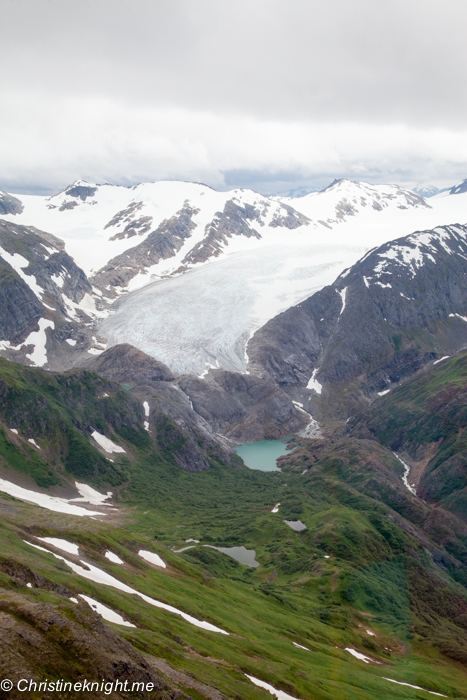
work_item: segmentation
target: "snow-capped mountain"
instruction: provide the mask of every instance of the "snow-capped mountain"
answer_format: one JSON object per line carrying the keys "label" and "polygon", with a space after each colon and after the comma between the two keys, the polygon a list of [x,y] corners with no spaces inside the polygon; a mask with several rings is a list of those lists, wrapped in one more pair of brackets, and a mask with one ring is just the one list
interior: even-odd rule
{"label": "snow-capped mountain", "polygon": [[352,400],[355,405],[357,388],[367,397],[390,390],[391,386],[428,363],[452,354],[467,345],[467,226],[453,225],[415,233],[387,243],[371,251],[354,265],[340,274],[333,284],[325,287],[307,299],[271,320],[254,335],[247,347],[251,372],[273,380],[282,387],[305,387],[312,391],[317,400],[331,403],[333,412],[341,409],[346,386],[353,386]]}
{"label": "snow-capped mountain", "polygon": [[0,214],[17,223],[31,225],[60,237],[65,241],[68,252],[106,297],[112,298],[145,285],[155,279],[180,273],[206,262],[240,250],[249,250],[277,242],[289,244],[294,241],[291,232],[308,233],[362,218],[368,223],[377,214],[396,210],[423,209],[429,206],[420,196],[394,185],[369,185],[340,179],[321,192],[298,197],[265,197],[250,190],[217,191],[197,183],[171,182],[144,183],[130,188],[110,185],[99,185],[78,181],[53,197],[4,195],[10,199],[0,206]]}
{"label": "snow-capped mountain", "polygon": [[[253,333],[271,318],[333,281],[343,269],[352,265],[369,249],[419,228],[431,228],[442,222],[467,221],[467,197],[463,195],[437,201],[435,206],[429,207],[417,196],[410,192],[392,196],[398,189],[391,186],[379,188],[341,181],[322,193],[294,200],[295,206],[311,220],[311,224],[255,241],[252,247],[226,255],[209,264],[195,267],[181,277],[161,280],[121,299],[115,313],[102,323],[101,331],[111,345],[124,342],[131,343],[170,366],[173,371],[201,375],[211,367],[243,372],[247,370],[246,344]],[[319,224],[312,212],[312,202],[328,219],[335,218],[336,207],[363,196],[364,192],[374,194],[377,207],[372,206],[373,199],[367,198],[363,207],[360,199],[354,215],[348,214],[338,223]],[[307,199],[306,208],[301,205]]]}
{"label": "snow-capped mountain", "polygon": [[[340,179],[322,191],[297,198],[265,197],[246,189],[219,193],[204,185],[180,182],[145,183],[131,188],[77,182],[54,197],[3,195],[0,205],[4,221],[26,224],[59,237],[74,260],[89,276],[93,312],[94,336],[108,339],[108,346],[128,342],[167,364],[172,371],[202,375],[211,367],[243,372],[247,370],[246,344],[254,332],[273,317],[331,283],[344,268],[354,264],[368,249],[420,228],[432,228],[439,224],[467,221],[467,194],[432,198],[429,205],[421,196],[394,185],[371,185]],[[77,345],[71,354],[72,363],[81,361],[78,350],[86,346]],[[93,342],[95,352],[104,349],[106,342]],[[110,305],[115,297],[120,298],[114,312]],[[108,316],[96,330],[99,315]]]}
{"label": "snow-capped mountain", "polygon": [[0,348],[7,357],[38,366],[45,366],[49,361],[49,352],[54,356],[54,368],[73,365],[72,355],[83,352],[97,353],[104,349],[91,334],[97,319],[103,316],[99,296],[95,294],[84,273],[64,250],[63,242],[50,234],[0,220]]}
{"label": "snow-capped mountain", "polygon": [[231,251],[250,247],[254,243],[280,231],[286,232],[310,224],[307,218],[285,203],[275,202],[249,190],[236,190],[229,192],[218,192],[204,185],[194,183],[174,182],[145,183],[130,188],[110,185],[97,185],[79,181],[53,197],[25,196],[15,197],[22,209],[3,213],[13,221],[33,226],[56,235],[65,241],[68,252],[106,296],[112,297],[147,284],[151,279],[181,272]]}
{"label": "snow-capped mountain", "polygon": [[[324,226],[333,226],[349,221],[352,217],[370,219],[376,212],[384,212],[388,213],[395,210],[405,210],[413,208],[429,208],[430,206],[423,197],[410,190],[405,190],[396,185],[372,185],[362,182],[356,182],[346,179],[336,180],[322,191],[306,195],[297,199],[293,199],[293,206],[308,217]],[[280,198],[275,199],[287,204],[293,198]]]}
{"label": "snow-capped mountain", "polygon": [[412,187],[412,191],[426,199],[434,196],[440,192],[441,190],[437,187],[433,185],[426,185],[420,184]]}

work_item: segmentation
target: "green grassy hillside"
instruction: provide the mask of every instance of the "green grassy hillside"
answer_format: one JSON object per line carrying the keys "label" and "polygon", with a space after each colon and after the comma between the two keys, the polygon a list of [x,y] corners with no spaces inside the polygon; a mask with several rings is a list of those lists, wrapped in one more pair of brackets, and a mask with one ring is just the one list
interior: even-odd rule
{"label": "green grassy hillside", "polygon": [[450,359],[446,359],[418,377],[409,381],[374,403],[366,414],[358,420],[353,432],[359,435],[363,428],[392,450],[405,453],[413,466],[413,474],[421,497],[432,503],[440,504],[467,522],[467,373],[467,353],[463,352]]}
{"label": "green grassy hillside", "polygon": [[[26,672],[38,679],[140,677],[158,679],[153,698],[231,698],[249,700],[273,697],[248,679],[250,675],[300,700],[356,700],[430,698],[429,691],[455,698],[467,697],[467,595],[465,585],[467,529],[463,521],[441,507],[436,508],[410,493],[402,483],[403,466],[386,447],[366,438],[344,437],[298,442],[298,449],[281,459],[282,471],[268,473],[246,469],[238,458],[224,464],[213,451],[204,453],[210,468],[194,474],[180,468],[173,456],[186,435],[169,417],[156,416],[148,432],[142,429],[144,414],[140,400],[96,375],[83,371],[54,375],[0,361],[0,417],[2,425],[1,477],[48,493],[70,493],[75,477],[103,490],[112,489],[115,509],[98,519],[71,516],[30,505],[0,492],[0,628],[2,677],[17,678]],[[96,567],[128,587],[226,631],[228,635],[202,629],[176,614],[149,604],[135,594],[85,577],[88,567]],[[135,628],[105,622],[85,604],[70,601],[81,593],[114,610]],[[253,569],[206,545],[253,548],[260,566]],[[107,459],[89,435],[94,428],[126,450]],[[64,552],[37,537],[60,538],[80,546],[78,555]],[[161,556],[167,568],[150,565],[137,554],[143,549]],[[296,532],[283,521],[300,519],[307,528]],[[125,563],[114,564],[104,555],[109,550]],[[345,649],[367,656],[367,664]],[[44,547],[48,552],[31,547],[25,541]],[[27,441],[34,438],[40,450]],[[270,511],[280,501],[279,512]],[[112,697],[131,697],[119,692]]]}

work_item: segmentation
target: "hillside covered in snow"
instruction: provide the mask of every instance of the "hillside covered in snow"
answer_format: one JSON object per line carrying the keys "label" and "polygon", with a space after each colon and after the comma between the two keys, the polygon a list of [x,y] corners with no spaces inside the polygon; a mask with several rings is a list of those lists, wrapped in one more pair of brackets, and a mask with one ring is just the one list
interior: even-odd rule
{"label": "hillside covered in snow", "polygon": [[[460,186],[427,201],[418,194],[395,185],[372,185],[340,179],[322,191],[298,197],[265,197],[247,189],[220,193],[202,184],[179,182],[144,183],[130,188],[79,181],[52,197],[2,194],[0,209],[4,222],[31,227],[60,238],[75,264],[88,276],[89,317],[94,335],[86,332],[87,342],[67,347],[65,363],[71,365],[82,362],[83,353],[94,353],[121,342],[129,342],[166,364],[175,372],[204,375],[211,367],[243,372],[247,371],[246,345],[251,335],[269,320],[333,281],[343,269],[352,265],[370,249],[419,229],[430,229],[443,224],[465,223],[467,216],[467,195]],[[24,268],[25,280],[32,272]],[[41,318],[53,320],[45,311]]]}

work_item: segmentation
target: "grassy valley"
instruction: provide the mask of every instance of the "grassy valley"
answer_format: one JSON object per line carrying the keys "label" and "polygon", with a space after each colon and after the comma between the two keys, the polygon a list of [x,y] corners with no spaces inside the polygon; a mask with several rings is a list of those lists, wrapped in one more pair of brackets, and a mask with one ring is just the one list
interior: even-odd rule
{"label": "grassy valley", "polygon": [[[145,416],[137,388],[129,392],[95,374],[81,370],[55,375],[1,361],[1,477],[35,490],[71,499],[76,479],[114,495],[105,516],[75,517],[37,507],[1,493],[0,580],[3,677],[16,677],[26,669],[34,678],[152,678],[157,684],[153,698],[269,698],[271,694],[247,679],[252,676],[293,697],[304,700],[429,698],[429,691],[455,698],[465,697],[467,656],[467,524],[461,515],[412,494],[402,483],[404,469],[384,439],[378,441],[368,427],[320,440],[296,440],[296,450],[281,459],[282,471],[266,473],[247,469],[234,454],[227,461],[200,436],[198,445],[209,468],[193,473],[182,468],[175,458],[193,439],[167,415],[151,413],[148,431],[142,427]],[[102,571],[121,584],[219,628],[229,635],[204,629],[121,588],[86,578],[86,568]],[[256,552],[257,569],[245,566],[211,546],[243,546]],[[134,628],[103,621],[79,595],[83,594],[119,613]],[[106,454],[91,436],[95,429],[125,451]],[[79,546],[77,555],[36,538],[57,538]],[[141,549],[160,555],[167,568],[150,564],[137,554]],[[283,521],[301,521],[307,528],[297,532]],[[105,552],[117,555],[123,564],[110,562]],[[374,403],[375,416],[383,400]]]}

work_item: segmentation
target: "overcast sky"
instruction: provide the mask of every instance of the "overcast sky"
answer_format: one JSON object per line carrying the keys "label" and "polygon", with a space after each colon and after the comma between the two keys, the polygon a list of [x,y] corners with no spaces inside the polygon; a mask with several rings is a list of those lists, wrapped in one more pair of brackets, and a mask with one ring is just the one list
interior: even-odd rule
{"label": "overcast sky", "polygon": [[198,180],[220,189],[243,186],[270,192],[284,191],[303,184],[322,188],[337,176],[379,182],[453,184],[467,176],[467,2],[459,0],[222,0],[0,0],[2,70],[0,122],[0,188],[15,192],[54,193],[76,179],[127,184],[160,179]]}

